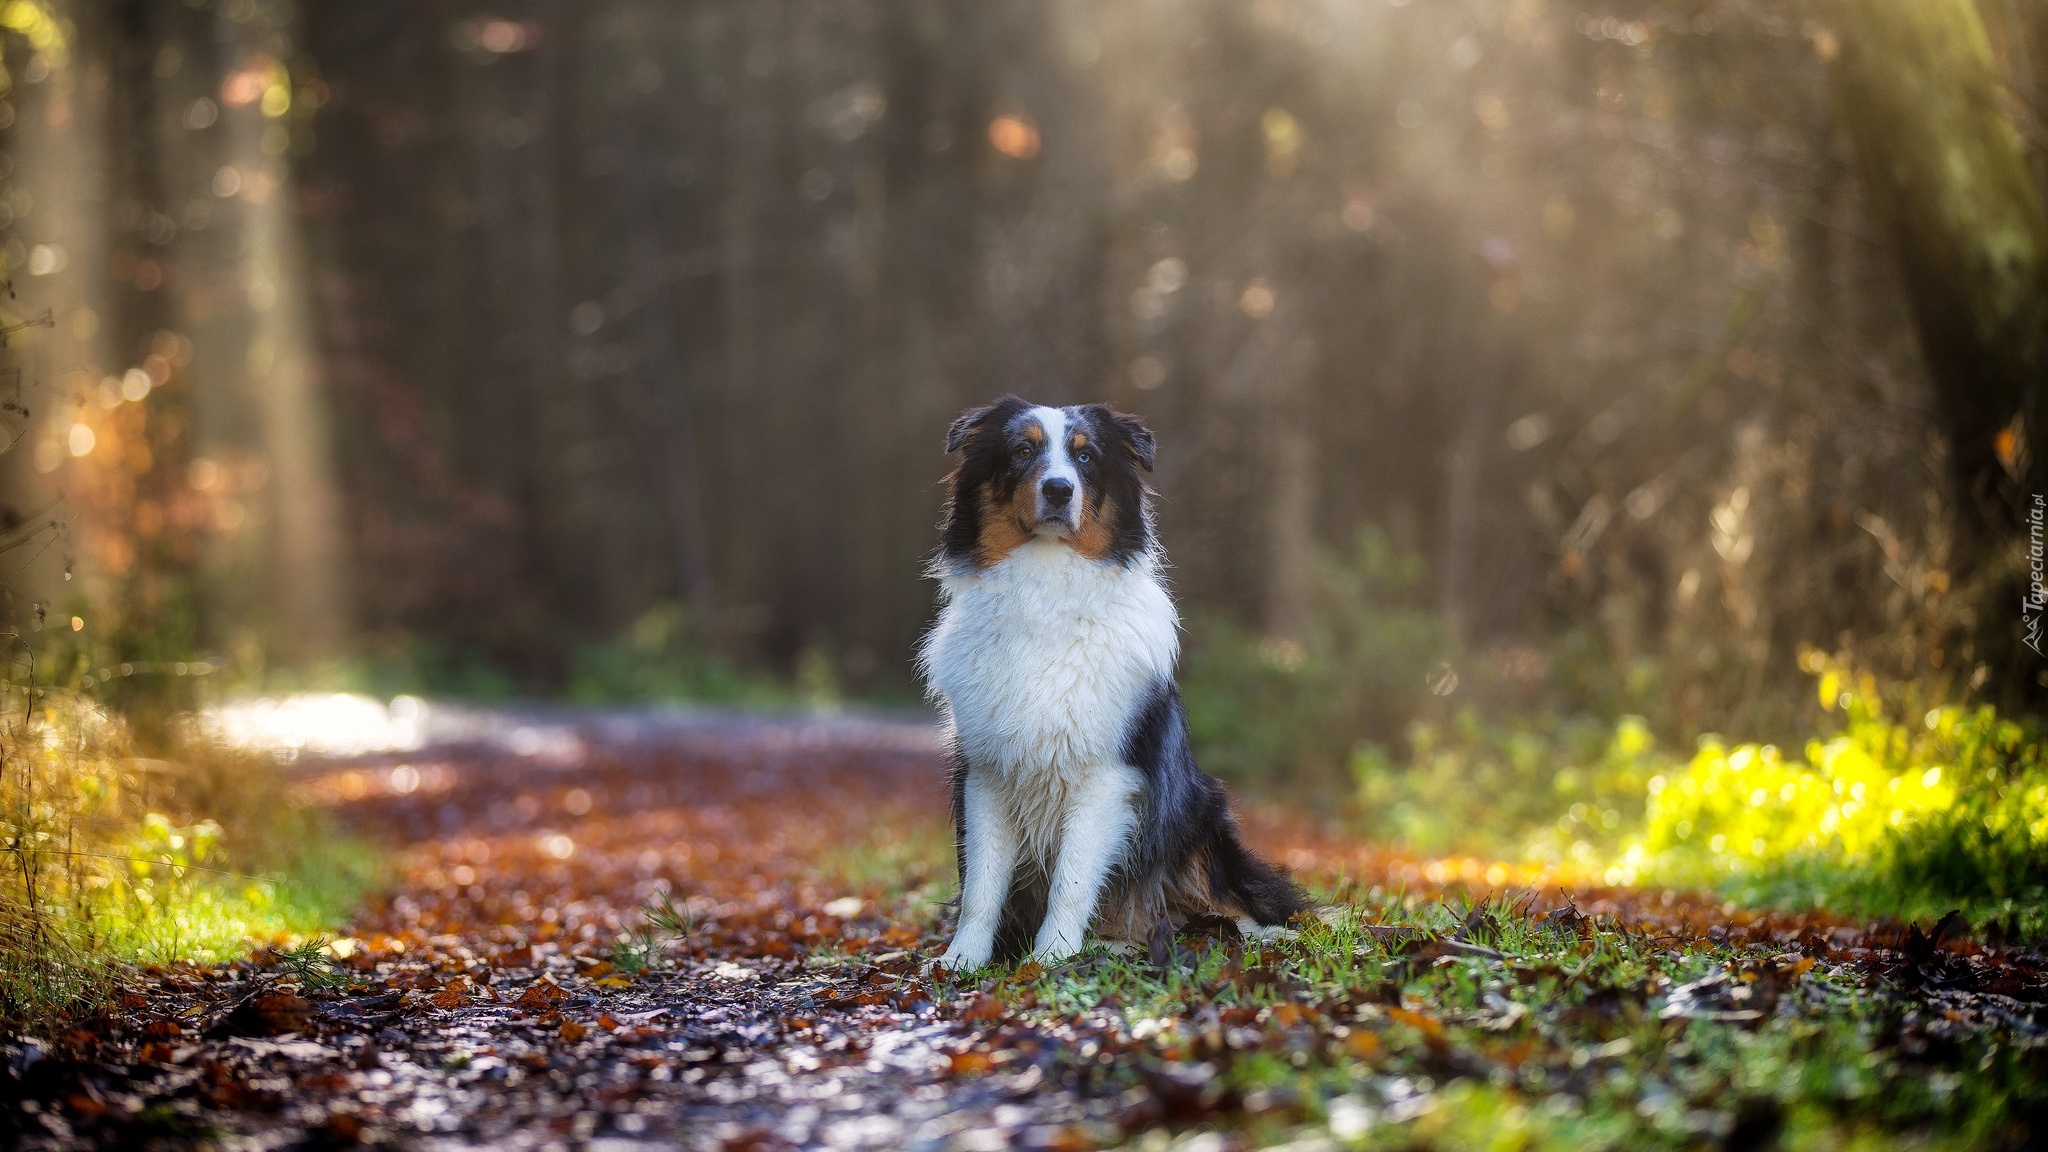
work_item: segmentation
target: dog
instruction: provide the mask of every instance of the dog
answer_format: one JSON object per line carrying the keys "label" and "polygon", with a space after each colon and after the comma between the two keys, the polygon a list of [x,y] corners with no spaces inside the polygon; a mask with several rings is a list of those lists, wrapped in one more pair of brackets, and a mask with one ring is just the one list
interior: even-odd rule
{"label": "dog", "polygon": [[1245,848],[1221,783],[1198,768],[1190,752],[1186,712],[1174,680],[1179,619],[1165,583],[1145,473],[1154,467],[1155,437],[1137,418],[1100,404],[1048,408],[1007,396],[963,413],[947,431],[946,450],[961,457],[950,476],[933,576],[940,582],[941,609],[917,656],[930,696],[942,710],[950,741],[952,800],[961,888],[957,932],[939,963],[953,973],[1028,956],[1048,962],[1078,953],[1090,928],[1111,941],[1145,943],[1159,924],[1212,915],[1282,926],[1309,903],[1286,873]]}

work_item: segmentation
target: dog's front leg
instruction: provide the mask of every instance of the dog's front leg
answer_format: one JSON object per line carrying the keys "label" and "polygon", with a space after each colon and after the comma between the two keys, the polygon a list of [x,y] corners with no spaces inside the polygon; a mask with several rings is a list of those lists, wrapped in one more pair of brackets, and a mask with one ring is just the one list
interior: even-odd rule
{"label": "dog's front leg", "polygon": [[1135,772],[1122,764],[1104,765],[1072,793],[1062,826],[1062,837],[1051,882],[1047,913],[1035,941],[1034,955],[1043,960],[1060,960],[1080,950],[1110,871],[1124,855],[1136,818],[1132,801],[1139,785]]}
{"label": "dog's front leg", "polygon": [[1019,851],[1017,832],[981,775],[970,770],[965,781],[962,813],[965,838],[960,915],[954,940],[941,962],[949,972],[960,972],[982,967],[990,957]]}

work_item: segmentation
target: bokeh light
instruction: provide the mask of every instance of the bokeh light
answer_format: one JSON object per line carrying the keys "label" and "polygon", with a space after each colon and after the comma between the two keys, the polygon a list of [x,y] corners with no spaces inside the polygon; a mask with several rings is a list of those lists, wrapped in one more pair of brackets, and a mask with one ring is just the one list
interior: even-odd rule
{"label": "bokeh light", "polygon": [[992,120],[989,126],[988,135],[992,146],[1001,154],[1017,159],[1028,159],[1038,154],[1041,144],[1039,129],[1025,118],[1015,115],[1002,115]]}

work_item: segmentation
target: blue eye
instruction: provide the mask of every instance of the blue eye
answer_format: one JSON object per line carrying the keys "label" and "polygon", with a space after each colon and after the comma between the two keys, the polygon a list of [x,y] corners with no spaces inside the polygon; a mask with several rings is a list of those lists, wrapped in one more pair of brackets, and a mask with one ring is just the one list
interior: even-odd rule
{"label": "blue eye", "polygon": [[1086,450],[1083,450],[1076,453],[1075,458],[1078,463],[1083,464],[1089,463],[1092,459],[1092,453]]}

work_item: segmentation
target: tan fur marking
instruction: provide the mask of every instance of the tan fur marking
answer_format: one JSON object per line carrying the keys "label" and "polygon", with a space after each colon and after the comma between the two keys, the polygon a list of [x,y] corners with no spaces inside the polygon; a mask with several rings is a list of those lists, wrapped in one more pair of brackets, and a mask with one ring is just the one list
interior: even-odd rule
{"label": "tan fur marking", "polygon": [[981,522],[978,540],[979,559],[983,567],[992,567],[1031,538],[1031,534],[1025,527],[1035,511],[1030,490],[1021,485],[1017,494],[1006,504],[998,503],[985,488],[981,493]]}
{"label": "tan fur marking", "polygon": [[1063,542],[1088,559],[1100,560],[1107,554],[1114,542],[1115,508],[1106,500],[1100,503],[1084,502],[1079,515],[1077,528]]}
{"label": "tan fur marking", "polygon": [[1025,427],[1022,434],[1025,440],[1035,445],[1042,445],[1046,439],[1046,435],[1042,425],[1034,421]]}
{"label": "tan fur marking", "polygon": [[1178,918],[1189,918],[1213,913],[1234,919],[1246,916],[1246,911],[1232,903],[1220,899],[1210,886],[1208,852],[1198,850],[1190,855],[1188,862],[1173,880],[1169,902]]}
{"label": "tan fur marking", "polygon": [[1219,902],[1209,884],[1208,852],[1197,849],[1178,871],[1166,877],[1162,886],[1146,891],[1128,889],[1108,894],[1096,917],[1092,929],[1104,939],[1119,940],[1143,947],[1161,916],[1167,916],[1177,928],[1196,918],[1214,914],[1236,919],[1246,914],[1233,904]]}
{"label": "tan fur marking", "polygon": [[1158,910],[1150,906],[1151,902],[1139,899],[1133,893],[1124,893],[1112,899],[1101,907],[1090,931],[1105,939],[1121,941],[1141,946],[1147,942],[1150,930],[1159,918]]}

